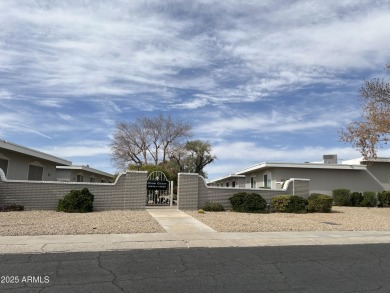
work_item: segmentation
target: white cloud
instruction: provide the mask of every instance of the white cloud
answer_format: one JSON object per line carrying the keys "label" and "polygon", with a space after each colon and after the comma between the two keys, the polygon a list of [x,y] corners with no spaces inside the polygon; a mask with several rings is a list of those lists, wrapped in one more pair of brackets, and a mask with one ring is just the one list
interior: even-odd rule
{"label": "white cloud", "polygon": [[[0,92],[0,131],[3,136],[19,138],[21,132],[25,140],[37,138],[50,146],[67,144],[58,151],[68,155],[108,154],[106,145],[80,145],[71,143],[93,139],[104,141],[112,132],[116,120],[129,120],[155,112],[167,111],[194,124],[194,132],[229,150],[229,146],[246,139],[271,137],[275,141],[300,135],[309,148],[324,131],[337,133],[338,129],[359,116],[358,104],[355,99],[362,81],[382,73],[383,66],[389,62],[390,40],[390,8],[388,0],[340,0],[319,1],[309,0],[280,2],[276,1],[176,1],[171,3],[159,1],[48,1],[2,0],[0,4],[0,77],[2,85]],[[217,161],[214,168],[219,164],[229,167],[227,162]],[[272,149],[269,145],[264,145],[263,152]],[[280,158],[287,154],[280,150]]]}
{"label": "white cloud", "polygon": [[66,121],[72,121],[74,118],[71,116],[66,114],[58,113],[56,114],[62,119]]}
{"label": "white cloud", "polygon": [[10,100],[12,95],[11,94],[9,91],[2,89],[0,91],[0,101],[3,100]]}
{"label": "white cloud", "polygon": [[[287,107],[274,107],[275,109],[267,111],[247,111],[243,113],[232,112],[228,114],[222,114],[218,117],[211,117],[207,123],[202,122],[196,127],[198,134],[209,136],[219,136],[221,137],[232,134],[243,134],[250,135],[255,133],[260,134],[275,133],[301,133],[307,131],[322,129],[335,129],[335,133],[358,115],[358,111],[353,107],[338,108],[333,105],[324,106],[323,104],[317,106],[311,105],[306,106],[302,103]],[[261,108],[261,104],[257,107]]]}
{"label": "white cloud", "polygon": [[65,101],[62,99],[57,99],[50,98],[46,99],[42,99],[35,101],[35,103],[41,106],[47,107],[50,108],[61,108],[63,105]]}
{"label": "white cloud", "polygon": [[[253,2],[242,3],[224,2],[207,3],[196,2],[186,11],[191,16],[186,18],[177,17],[176,7],[168,5],[162,9],[162,5],[153,2],[146,5],[142,2],[127,3],[122,1],[106,2],[91,2],[87,4],[44,2],[41,6],[36,4],[22,5],[17,1],[6,1],[2,3],[4,22],[3,31],[0,35],[0,56],[8,56],[0,65],[6,66],[11,73],[20,73],[19,78],[27,88],[37,88],[44,93],[59,96],[64,94],[72,96],[95,95],[125,96],[148,92],[161,94],[168,88],[199,90],[210,99],[201,99],[198,95],[191,101],[184,99],[178,106],[193,109],[209,104],[260,100],[265,94],[275,91],[295,89],[314,82],[327,83],[337,82],[336,73],[352,67],[371,67],[385,62],[390,44],[386,42],[390,34],[388,12],[379,4],[366,11],[367,2],[352,4],[343,0],[341,4],[336,1],[321,3],[310,1],[298,2],[276,7],[274,2],[263,3]],[[207,20],[215,16],[225,25],[201,26],[203,30],[199,30],[199,21]],[[37,102],[52,106],[59,106],[53,98]],[[181,77],[182,70],[190,70],[188,78]],[[21,36],[17,39],[5,37],[11,35]],[[30,47],[28,54],[23,51]],[[178,2],[179,8],[185,4]]]}
{"label": "white cloud", "polygon": [[106,142],[96,141],[83,141],[73,145],[68,144],[64,146],[56,146],[44,148],[40,148],[41,151],[60,157],[68,158],[87,157],[91,157],[99,155],[107,155],[111,153],[110,148]]}

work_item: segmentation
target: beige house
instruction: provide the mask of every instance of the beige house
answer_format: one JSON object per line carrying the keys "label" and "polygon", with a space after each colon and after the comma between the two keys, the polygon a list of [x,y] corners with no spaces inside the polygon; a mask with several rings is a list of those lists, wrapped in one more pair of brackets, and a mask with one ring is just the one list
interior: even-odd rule
{"label": "beige house", "polygon": [[313,163],[272,163],[264,162],[239,171],[234,174],[236,176],[245,176],[243,177],[233,177],[231,175],[208,182],[208,186],[222,186],[226,187],[226,182],[234,178],[236,182],[240,181],[239,186],[243,185],[246,188],[255,188],[282,189],[284,182],[291,178],[301,178],[310,179],[310,193],[319,193],[331,195],[333,189],[346,188],[357,192],[390,190],[390,158],[378,158],[370,164],[360,159],[345,161],[340,164],[337,163],[337,155],[329,156],[325,155],[323,162]]}
{"label": "beige house", "polygon": [[56,166],[62,166],[71,165],[72,162],[41,152],[22,146],[4,140],[0,140],[0,167],[4,172],[7,179],[18,180],[52,181],[56,181]]}
{"label": "beige house", "polygon": [[112,183],[114,177],[110,174],[96,169],[91,168],[87,165],[88,166],[77,166],[74,165],[70,166],[56,166],[57,172],[57,181],[78,182],[87,182],[108,183]]}
{"label": "beige house", "polygon": [[57,157],[35,150],[0,139],[0,169],[2,169],[7,179],[12,180],[54,181],[60,180],[63,181],[75,181],[80,180],[90,182],[111,182],[113,179],[113,175],[91,168],[88,166],[74,166],[71,161],[70,161]]}

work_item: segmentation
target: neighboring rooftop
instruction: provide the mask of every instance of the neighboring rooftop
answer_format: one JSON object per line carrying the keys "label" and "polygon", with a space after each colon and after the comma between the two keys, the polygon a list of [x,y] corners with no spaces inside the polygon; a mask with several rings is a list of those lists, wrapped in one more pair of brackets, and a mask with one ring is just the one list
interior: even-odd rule
{"label": "neighboring rooftop", "polygon": [[294,168],[315,169],[340,169],[361,170],[365,170],[366,166],[362,165],[358,165],[336,164],[314,163],[270,163],[265,162],[258,164],[238,171],[236,174],[242,175],[253,171],[256,170],[275,167],[282,168]]}
{"label": "neighboring rooftop", "polygon": [[219,178],[209,181],[208,182],[208,183],[212,183],[220,180],[230,179],[241,178],[245,178],[245,175],[231,174],[220,178]]}
{"label": "neighboring rooftop", "polygon": [[95,169],[88,166],[80,165],[73,165],[69,166],[56,166],[56,169],[63,170],[82,170],[97,174],[101,174],[100,175],[113,178],[114,176],[111,174]]}
{"label": "neighboring rooftop", "polygon": [[[343,164],[364,164],[368,162],[368,161],[363,158],[356,158],[358,159],[346,160],[341,163]],[[388,163],[390,162],[390,158],[388,157],[378,157],[371,160],[374,162],[379,162]]]}

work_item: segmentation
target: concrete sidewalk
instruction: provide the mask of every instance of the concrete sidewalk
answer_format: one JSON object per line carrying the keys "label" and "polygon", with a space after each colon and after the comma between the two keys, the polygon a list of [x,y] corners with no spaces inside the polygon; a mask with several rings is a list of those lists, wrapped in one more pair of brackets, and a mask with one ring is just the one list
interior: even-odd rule
{"label": "concrete sidewalk", "polygon": [[86,251],[105,251],[139,249],[180,248],[207,247],[242,247],[265,246],[310,245],[330,245],[357,244],[390,243],[390,231],[384,231],[376,232],[368,231],[296,232],[263,232],[241,233],[219,233],[183,212],[173,209],[150,209],[148,211],[168,233],[109,234],[71,235],[20,236],[0,236],[0,254],[17,253],[77,252]]}
{"label": "concrete sidewalk", "polygon": [[176,208],[172,208],[168,209],[164,208],[163,209],[148,209],[146,211],[169,233],[179,234],[188,233],[197,233],[218,232],[208,226]]}
{"label": "concrete sidewalk", "polygon": [[362,244],[385,243],[390,243],[390,232],[363,232],[350,231],[346,232],[264,232],[242,233],[189,233],[183,234],[162,233],[134,234],[102,234],[80,235],[57,235],[35,236],[0,236],[0,254],[17,253],[36,253],[59,252],[104,251],[119,250],[142,249],[177,248],[210,247],[243,247],[266,246],[322,245]]}

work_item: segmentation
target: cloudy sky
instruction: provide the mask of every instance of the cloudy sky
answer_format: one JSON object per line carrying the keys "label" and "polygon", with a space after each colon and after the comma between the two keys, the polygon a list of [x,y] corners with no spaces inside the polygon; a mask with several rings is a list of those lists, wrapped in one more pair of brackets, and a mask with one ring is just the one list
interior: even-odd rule
{"label": "cloudy sky", "polygon": [[[390,61],[390,0],[265,1],[201,0],[196,1],[58,0],[43,1],[0,0],[0,138],[71,160],[75,164],[85,164],[109,172],[117,171],[112,163],[109,146],[116,120],[131,121],[141,116],[163,113],[193,123],[195,139],[209,140],[219,160],[207,168],[210,180],[260,162],[293,162],[320,161],[323,154],[338,154],[339,159],[352,159],[360,155],[349,146],[339,141],[338,131],[360,115],[358,90],[366,79],[388,76],[384,68]],[[381,155],[390,155],[385,149]]]}

